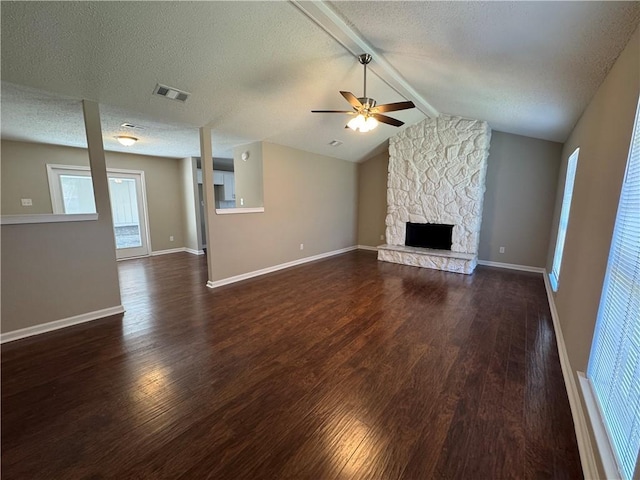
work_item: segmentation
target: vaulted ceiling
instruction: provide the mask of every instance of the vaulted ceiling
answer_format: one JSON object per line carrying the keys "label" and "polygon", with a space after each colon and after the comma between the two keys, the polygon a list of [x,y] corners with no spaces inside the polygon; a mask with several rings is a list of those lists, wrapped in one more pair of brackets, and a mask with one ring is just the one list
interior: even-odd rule
{"label": "vaulted ceiling", "polygon": [[[380,148],[398,129],[384,124],[364,135],[345,129],[346,115],[309,113],[313,109],[349,109],[339,90],[362,94],[362,68],[355,57],[366,50],[374,55],[366,93],[380,103],[413,100],[419,108],[390,114],[410,125],[430,115],[445,113],[485,120],[496,130],[563,142],[640,21],[640,2],[200,2],[2,2],[1,28],[2,138],[81,146],[85,144],[77,100],[85,98],[100,102],[106,149],[174,157],[199,156],[198,127],[206,125],[212,128],[214,156],[229,156],[232,146],[262,140],[358,162]],[[157,82],[191,93],[185,104],[152,95]],[[119,133],[132,133],[119,125],[126,122],[146,127],[134,133],[141,140],[132,148],[121,147],[113,137]],[[343,143],[337,147],[328,146],[333,139]]]}

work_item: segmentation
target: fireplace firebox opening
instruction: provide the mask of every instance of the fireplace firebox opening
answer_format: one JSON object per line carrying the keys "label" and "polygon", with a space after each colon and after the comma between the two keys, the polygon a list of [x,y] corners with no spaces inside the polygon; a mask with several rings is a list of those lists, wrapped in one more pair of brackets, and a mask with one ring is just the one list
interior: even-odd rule
{"label": "fireplace firebox opening", "polygon": [[452,237],[453,225],[443,224],[418,223],[406,222],[406,228],[405,245],[409,246],[443,250],[451,250],[452,244]]}

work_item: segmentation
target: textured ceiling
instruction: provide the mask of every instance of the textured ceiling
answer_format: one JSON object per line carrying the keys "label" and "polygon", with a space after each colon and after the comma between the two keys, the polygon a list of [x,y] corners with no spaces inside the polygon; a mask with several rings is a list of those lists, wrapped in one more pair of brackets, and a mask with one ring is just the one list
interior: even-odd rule
{"label": "textured ceiling", "polygon": [[[199,155],[198,126],[212,127],[214,157],[230,156],[234,145],[264,140],[357,162],[374,152],[399,130],[385,125],[365,135],[343,129],[347,116],[309,113],[311,109],[348,109],[338,90],[362,94],[362,68],[344,47],[290,2],[1,2],[2,138],[81,146],[85,144],[78,99],[86,98],[100,102],[106,149],[176,157]],[[329,5],[388,61],[426,101],[440,111],[486,120],[496,129],[535,137],[563,141],[637,25],[640,14],[637,2],[337,2]],[[373,74],[368,76],[368,94],[382,104],[405,99]],[[133,148],[120,147],[114,139],[124,122],[142,125],[145,129],[132,133],[141,139]],[[157,82],[192,93],[185,104],[151,95]],[[409,125],[425,118],[418,110],[392,113]],[[336,148],[327,145],[334,138],[344,143]]]}
{"label": "textured ceiling", "polygon": [[539,138],[563,142],[637,26],[640,18],[640,2],[559,2],[335,2],[331,5],[339,12],[348,24],[363,36],[440,112],[487,120],[493,129]]}

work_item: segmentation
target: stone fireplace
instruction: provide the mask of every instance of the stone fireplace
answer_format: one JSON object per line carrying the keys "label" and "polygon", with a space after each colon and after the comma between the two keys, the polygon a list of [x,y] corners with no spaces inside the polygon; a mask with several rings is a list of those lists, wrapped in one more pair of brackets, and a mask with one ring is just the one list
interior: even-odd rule
{"label": "stone fireplace", "polygon": [[[444,115],[434,119],[429,119],[408,128],[390,139],[387,193],[386,244],[378,247],[378,260],[468,274],[472,273],[477,263],[477,256],[487,162],[491,133],[487,122]],[[424,232],[431,232],[431,237],[437,239],[430,249],[412,240]],[[450,249],[439,239],[439,235],[446,233],[444,227],[433,227],[433,224],[450,227],[451,237]],[[411,230],[407,235],[407,224]]]}

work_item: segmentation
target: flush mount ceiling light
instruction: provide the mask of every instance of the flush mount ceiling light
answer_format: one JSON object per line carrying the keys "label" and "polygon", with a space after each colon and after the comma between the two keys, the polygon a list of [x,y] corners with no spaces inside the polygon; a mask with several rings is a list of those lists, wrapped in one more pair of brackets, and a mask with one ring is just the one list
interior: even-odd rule
{"label": "flush mount ceiling light", "polygon": [[313,110],[312,113],[342,113],[356,116],[348,122],[347,127],[360,132],[367,132],[376,128],[379,122],[398,127],[405,123],[396,119],[381,114],[388,112],[415,108],[414,102],[408,101],[378,105],[374,99],[367,97],[366,84],[366,79],[367,65],[371,62],[372,58],[370,54],[361,54],[358,58],[364,69],[364,93],[362,97],[358,98],[353,93],[345,91],[340,91],[341,95],[349,102],[353,109],[352,111],[325,110]]}
{"label": "flush mount ceiling light", "polygon": [[115,137],[119,143],[123,145],[124,146],[131,146],[135,144],[138,140],[139,139],[131,136],[121,135]]}

